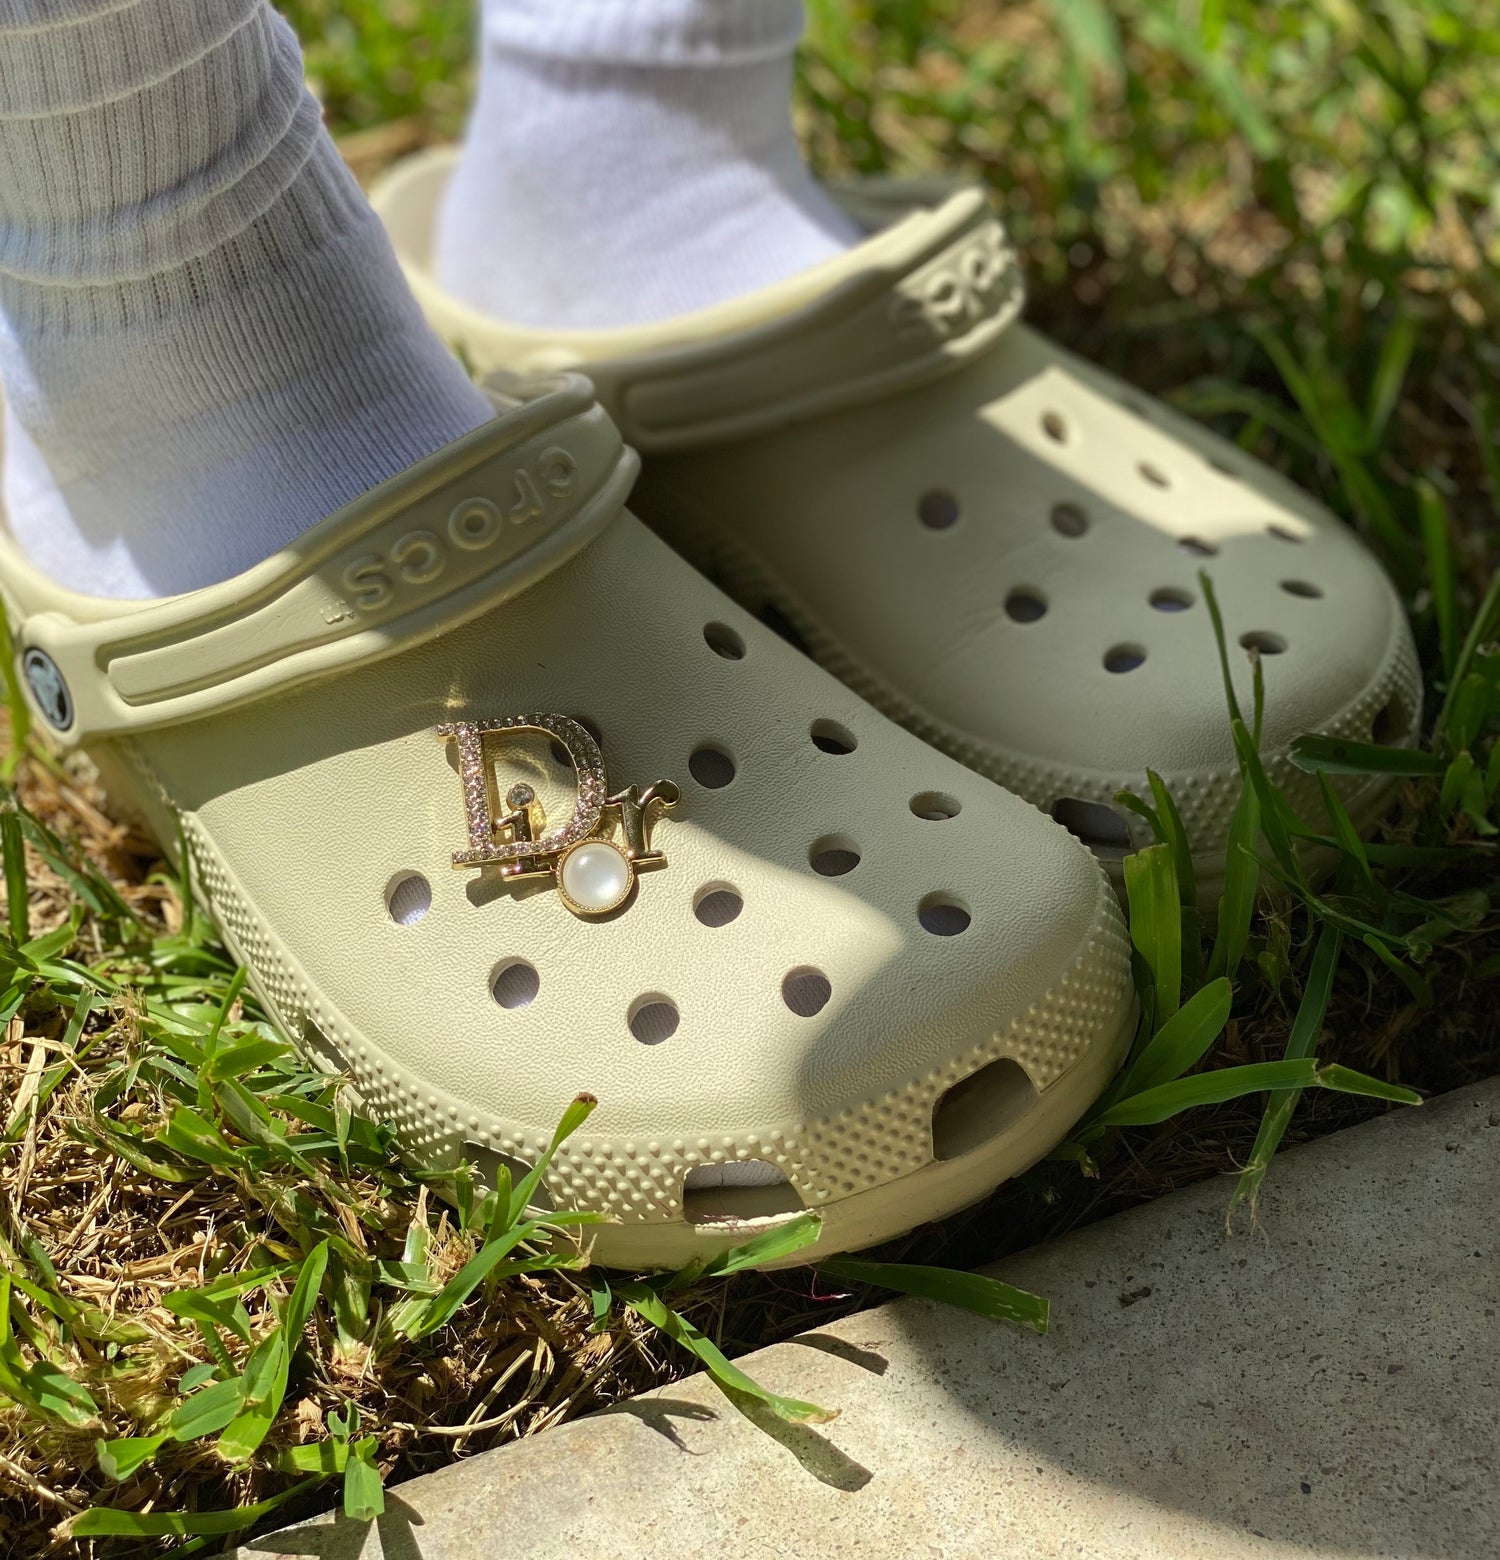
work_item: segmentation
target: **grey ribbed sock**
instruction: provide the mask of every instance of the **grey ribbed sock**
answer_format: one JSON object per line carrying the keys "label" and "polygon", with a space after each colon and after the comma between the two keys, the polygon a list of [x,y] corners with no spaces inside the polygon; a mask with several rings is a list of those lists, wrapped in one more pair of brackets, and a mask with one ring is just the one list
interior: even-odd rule
{"label": "grey ribbed sock", "polygon": [[443,285],[469,304],[517,323],[548,327],[619,327],[690,312],[766,287],[839,254],[861,235],[810,176],[802,158],[789,115],[792,59],[803,26],[802,0],[485,0],[479,92],[460,163],[438,219],[434,262]]}
{"label": "grey ribbed sock", "polygon": [[0,375],[8,398],[4,495],[11,531],[37,566],[73,588],[103,595],[141,598],[201,587],[252,566],[338,507],[486,420],[488,405],[421,320],[379,225],[322,127],[291,29],[261,0],[0,0]]}

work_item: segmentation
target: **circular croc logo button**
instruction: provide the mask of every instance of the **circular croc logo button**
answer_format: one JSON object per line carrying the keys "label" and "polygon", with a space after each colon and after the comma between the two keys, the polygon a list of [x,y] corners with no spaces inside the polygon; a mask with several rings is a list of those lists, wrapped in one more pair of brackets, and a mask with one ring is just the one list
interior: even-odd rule
{"label": "circular croc logo button", "polygon": [[23,673],[38,708],[53,727],[60,731],[67,731],[73,724],[74,710],[70,692],[62,675],[52,658],[39,648],[31,648],[25,652],[22,663]]}

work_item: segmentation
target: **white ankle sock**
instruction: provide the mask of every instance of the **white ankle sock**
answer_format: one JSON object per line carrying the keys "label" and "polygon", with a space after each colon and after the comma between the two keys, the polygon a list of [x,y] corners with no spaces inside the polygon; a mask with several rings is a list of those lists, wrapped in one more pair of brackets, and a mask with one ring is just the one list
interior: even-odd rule
{"label": "white ankle sock", "polygon": [[11,531],[36,566],[77,590],[118,597],[149,597],[214,583],[254,564],[345,503],[486,420],[489,407],[422,321],[374,217],[322,128],[292,33],[263,0],[0,0],[0,369],[8,404],[4,495]]}
{"label": "white ankle sock", "polygon": [[617,326],[672,317],[764,287],[836,255],[860,237],[855,227],[813,180],[801,157],[790,119],[791,60],[802,26],[802,0],[485,0],[479,93],[463,155],[438,222],[435,262],[442,283],[465,302],[516,323],[559,328]]}

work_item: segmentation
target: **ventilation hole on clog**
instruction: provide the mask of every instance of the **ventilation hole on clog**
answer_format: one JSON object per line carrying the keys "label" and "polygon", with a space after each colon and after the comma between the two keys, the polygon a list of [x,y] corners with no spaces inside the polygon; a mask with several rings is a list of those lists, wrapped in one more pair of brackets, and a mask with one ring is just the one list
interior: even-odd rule
{"label": "ventilation hole on clog", "polygon": [[1164,587],[1153,591],[1148,599],[1152,607],[1160,612],[1175,613],[1185,611],[1193,606],[1195,598],[1189,591],[1175,587]]}
{"label": "ventilation hole on clog", "polygon": [[766,601],[760,608],[758,614],[761,622],[801,653],[811,658],[812,652],[807,640],[786,615],[772,603]]}
{"label": "ventilation hole on clog", "polygon": [[703,628],[703,635],[706,642],[716,655],[727,660],[742,660],[746,653],[745,642],[738,632],[726,624],[719,622],[710,622]]}
{"label": "ventilation hole on clog", "polygon": [[1219,456],[1212,455],[1205,457],[1208,465],[1217,472],[1232,479],[1238,480],[1240,476],[1239,470]]}
{"label": "ventilation hole on clog", "polygon": [[1268,534],[1279,540],[1293,544],[1300,544],[1307,540],[1304,536],[1283,525],[1272,523],[1267,526]]}
{"label": "ventilation hole on clog", "polygon": [[719,928],[734,922],[743,910],[743,899],[737,890],[726,884],[709,884],[699,890],[694,903],[694,913],[697,920],[706,927]]}
{"label": "ventilation hole on clog", "polygon": [[1095,852],[1117,852],[1129,849],[1131,842],[1129,823],[1122,812],[1109,804],[1071,797],[1057,799],[1051,810],[1052,818]]}
{"label": "ventilation hole on clog", "polygon": [[1054,530],[1065,537],[1074,538],[1083,536],[1089,528],[1089,519],[1087,513],[1080,505],[1070,502],[1061,502],[1051,509],[1050,522]]}
{"label": "ventilation hole on clog", "polygon": [[1137,467],[1138,474],[1148,483],[1159,488],[1166,488],[1170,486],[1170,478],[1162,469],[1150,462],[1140,462]]}
{"label": "ventilation hole on clog", "polygon": [[1318,585],[1302,580],[1283,580],[1280,589],[1289,594],[1304,599],[1321,599],[1325,592]]}
{"label": "ventilation hole on clog", "polygon": [[695,1166],[684,1177],[682,1198],[684,1218],[690,1223],[701,1224],[740,1222],[800,1213],[804,1205],[782,1170],[765,1160],[746,1160]]}
{"label": "ventilation hole on clog", "polygon": [[968,929],[972,920],[969,910],[956,898],[947,894],[935,893],[927,896],[920,902],[918,909],[918,920],[924,930],[935,936],[948,937],[959,935]]}
{"label": "ventilation hole on clog", "polygon": [[810,733],[814,745],[824,753],[840,756],[852,753],[857,747],[857,739],[847,728],[832,720],[821,719],[813,723]]}
{"label": "ventilation hole on clog", "polygon": [[1146,650],[1141,646],[1132,644],[1123,644],[1109,648],[1103,659],[1103,664],[1109,672],[1118,674],[1132,671],[1144,663],[1147,656]]}
{"label": "ventilation hole on clog", "polygon": [[491,992],[496,1003],[504,1009],[515,1010],[529,1006],[539,993],[540,978],[538,971],[528,962],[517,959],[504,962],[496,968],[491,978]]}
{"label": "ventilation hole on clog", "polygon": [[405,926],[413,925],[423,919],[431,908],[432,890],[429,881],[421,874],[409,873],[397,877],[387,890],[387,906],[391,919],[398,924]]}
{"label": "ventilation hole on clog", "polygon": [[917,794],[910,801],[910,809],[916,817],[931,821],[942,821],[957,817],[961,811],[961,804],[957,799],[945,793],[930,791]]}
{"label": "ventilation hole on clog", "polygon": [[[560,768],[571,770],[574,766],[566,750],[559,741],[552,740],[549,749],[552,762]],[[594,722],[586,717],[575,714],[571,718],[587,731],[597,746],[602,748],[603,740],[600,730]]]}
{"label": "ventilation hole on clog", "polygon": [[692,778],[700,785],[708,789],[720,789],[729,785],[736,776],[736,765],[728,753],[722,749],[711,745],[705,745],[696,749],[689,757],[688,766]]}
{"label": "ventilation hole on clog", "polygon": [[1046,615],[1048,609],[1046,600],[1039,592],[1029,589],[1018,589],[1010,593],[1005,600],[1004,607],[1007,614],[1012,620],[1020,623],[1027,624],[1037,621]]}
{"label": "ventilation hole on clog", "polygon": [[782,984],[782,997],[789,1010],[799,1017],[809,1018],[817,1015],[827,1006],[832,994],[831,983],[823,972],[811,967],[801,967],[788,973]]}
{"label": "ventilation hole on clog", "polygon": [[809,851],[809,862],[815,871],[826,877],[834,877],[846,875],[857,867],[861,860],[861,854],[857,846],[849,837],[842,835],[827,835],[814,842]]}
{"label": "ventilation hole on clog", "polygon": [[[514,1156],[501,1153],[485,1145],[469,1142],[464,1145],[461,1156],[473,1166],[479,1189],[483,1192],[493,1191],[499,1180],[499,1173],[502,1169],[508,1174],[510,1187],[514,1190],[530,1173],[533,1166]],[[556,1211],[556,1201],[540,1181],[532,1193],[528,1206],[545,1211]]]}
{"label": "ventilation hole on clog", "polygon": [[1402,693],[1398,691],[1375,715],[1371,728],[1371,739],[1375,744],[1391,746],[1399,745],[1405,741],[1412,724],[1412,714]]}
{"label": "ventilation hole on clog", "polygon": [[932,1117],[933,1156],[938,1161],[954,1160],[993,1141],[1020,1121],[1037,1101],[1037,1090],[1022,1067],[1009,1057],[991,1062],[946,1091],[937,1102]]}
{"label": "ventilation hole on clog", "polygon": [[1180,538],[1177,543],[1179,550],[1192,556],[1201,557],[1211,557],[1217,555],[1219,549],[1217,545],[1198,537],[1191,536]]}
{"label": "ventilation hole on clog", "polygon": [[680,1011],[671,999],[661,994],[650,994],[636,999],[629,1011],[628,1022],[631,1033],[641,1044],[654,1045],[664,1042],[677,1032],[680,1024]]}
{"label": "ventilation hole on clog", "polygon": [[1062,414],[1054,410],[1048,410],[1041,416],[1041,426],[1048,437],[1056,443],[1065,443],[1069,436],[1069,426]]}
{"label": "ventilation hole on clog", "polygon": [[1240,636],[1239,643],[1248,650],[1254,650],[1264,656],[1282,654],[1287,648],[1287,642],[1283,637],[1267,631],[1248,631]]}
{"label": "ventilation hole on clog", "polygon": [[917,505],[917,514],[922,525],[932,530],[945,530],[956,524],[960,516],[960,507],[958,501],[951,493],[941,490],[933,490],[922,494]]}

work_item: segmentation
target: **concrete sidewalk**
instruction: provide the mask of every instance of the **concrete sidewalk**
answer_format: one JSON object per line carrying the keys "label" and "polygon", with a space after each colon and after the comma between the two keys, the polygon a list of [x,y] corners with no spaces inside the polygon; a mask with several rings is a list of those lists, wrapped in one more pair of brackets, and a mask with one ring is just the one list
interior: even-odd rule
{"label": "concrete sidewalk", "polygon": [[1232,1182],[1208,1182],[1006,1262],[998,1272],[1053,1299],[1053,1333],[1042,1339],[921,1301],[892,1303],[751,1356],[745,1367],[767,1386],[843,1410],[840,1419],[815,1431],[765,1419],[752,1426],[702,1376],[396,1488],[375,1528],[326,1519],[235,1551],[241,1560],[490,1560],[494,1557],[846,1556],[992,1560],[1263,1560],[1284,1556],[1378,1556],[1406,1560],[1495,1560],[1500,1547],[1500,1079],[1292,1151],[1276,1161],[1262,1200],[1263,1233],[1226,1237],[1223,1217]]}

